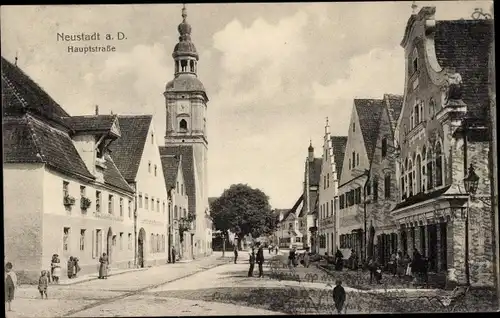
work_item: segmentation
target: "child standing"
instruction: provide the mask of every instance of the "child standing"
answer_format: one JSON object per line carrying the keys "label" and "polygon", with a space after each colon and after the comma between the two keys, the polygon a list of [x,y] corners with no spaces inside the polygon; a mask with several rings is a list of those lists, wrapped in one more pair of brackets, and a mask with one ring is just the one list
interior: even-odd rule
{"label": "child standing", "polygon": [[43,298],[44,294],[45,296],[45,298],[48,299],[47,293],[48,285],[48,275],[47,271],[43,270],[42,272],[41,270],[41,275],[39,279],[38,287],[42,300]]}
{"label": "child standing", "polygon": [[18,285],[17,282],[17,276],[14,271],[12,271],[13,266],[12,263],[8,262],[5,266],[5,300],[8,304],[8,311],[12,311],[11,308],[11,303],[14,298],[14,294],[16,286]]}
{"label": "child standing", "polygon": [[341,314],[346,298],[346,294],[344,288],[343,289],[341,280],[337,280],[336,282],[336,286],[333,290],[333,299],[338,313]]}

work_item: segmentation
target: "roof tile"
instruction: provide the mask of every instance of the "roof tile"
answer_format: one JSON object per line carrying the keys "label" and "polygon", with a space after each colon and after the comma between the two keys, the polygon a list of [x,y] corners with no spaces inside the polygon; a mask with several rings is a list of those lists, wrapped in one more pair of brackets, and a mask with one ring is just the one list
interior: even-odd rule
{"label": "roof tile", "polygon": [[354,104],[358,115],[360,128],[362,133],[368,157],[370,163],[371,162],[373,155],[378,134],[379,128],[379,122],[381,117],[381,113],[383,108],[383,100],[375,99],[354,99]]}
{"label": "roof tile", "polygon": [[488,114],[489,101],[488,88],[488,59],[490,47],[493,37],[494,30],[493,25],[493,20],[455,20],[451,21],[436,21],[435,44],[435,49],[437,58],[439,63],[442,68],[453,68],[462,76],[462,99],[467,105],[467,109],[472,116],[477,118],[484,119]]}
{"label": "roof tile", "polygon": [[337,178],[340,181],[341,177],[343,162],[345,154],[345,150],[347,142],[348,137],[346,136],[332,136],[331,138],[334,158],[335,166],[336,166]]}
{"label": "roof tile", "polygon": [[165,182],[167,189],[168,190],[169,190],[175,187],[177,178],[178,176],[178,171],[180,160],[181,159],[177,156],[173,155],[162,155],[161,158],[162,165],[164,176]]}
{"label": "roof tile", "polygon": [[194,169],[194,161],[193,150],[192,146],[159,146],[161,157],[168,155],[172,155],[181,156],[182,164],[182,168],[186,191],[189,198],[188,206],[189,212],[195,214],[196,212],[195,208],[196,206],[196,195]]}
{"label": "roof tile", "polygon": [[[148,132],[152,122],[152,115],[124,116],[119,115],[118,118],[121,134],[110,146],[111,156],[117,167],[127,181],[131,182],[135,181],[144,149],[145,143],[147,142]],[[104,124],[110,128],[109,122],[104,121],[98,124],[103,126],[100,127],[105,127]]]}

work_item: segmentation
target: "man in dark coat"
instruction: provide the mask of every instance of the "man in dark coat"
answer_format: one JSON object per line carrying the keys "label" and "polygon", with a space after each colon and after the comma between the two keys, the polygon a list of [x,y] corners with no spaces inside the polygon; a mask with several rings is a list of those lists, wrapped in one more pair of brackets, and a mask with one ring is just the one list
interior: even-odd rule
{"label": "man in dark coat", "polygon": [[238,254],[238,248],[236,245],[234,248],[234,264],[238,263],[237,262]]}
{"label": "man in dark coat", "polygon": [[346,293],[343,287],[342,286],[342,282],[339,280],[336,281],[336,286],[333,290],[333,299],[338,313],[340,314],[342,311],[346,298]]}
{"label": "man in dark coat", "polygon": [[259,244],[258,245],[258,249],[256,257],[256,261],[258,265],[259,271],[259,278],[263,277],[263,267],[264,259],[263,246]]}
{"label": "man in dark coat", "polygon": [[249,266],[248,277],[253,277],[254,266],[255,264],[255,251],[253,247],[252,247],[249,253]]}
{"label": "man in dark coat", "polygon": [[174,264],[176,260],[176,251],[174,247],[172,247],[171,256],[172,264]]}

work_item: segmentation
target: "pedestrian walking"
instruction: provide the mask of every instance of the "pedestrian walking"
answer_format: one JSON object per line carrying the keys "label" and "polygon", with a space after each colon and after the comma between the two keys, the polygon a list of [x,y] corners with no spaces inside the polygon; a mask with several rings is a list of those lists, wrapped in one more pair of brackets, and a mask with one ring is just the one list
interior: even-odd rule
{"label": "pedestrian walking", "polygon": [[106,253],[103,253],[101,257],[99,259],[100,266],[99,267],[99,274],[98,278],[101,279],[107,279],[108,273],[109,258],[108,257]]}
{"label": "pedestrian walking", "polygon": [[70,256],[67,263],[67,275],[69,279],[72,279],[74,274],[74,261],[72,256]]}
{"label": "pedestrian walking", "polygon": [[238,254],[238,248],[236,245],[234,248],[234,264],[238,263],[237,262]]}
{"label": "pedestrian walking", "polygon": [[256,257],[256,261],[258,265],[259,273],[259,278],[262,278],[263,276],[263,269],[264,257],[263,246],[258,243],[258,249]]}
{"label": "pedestrian walking", "polygon": [[275,252],[277,256],[279,250],[279,246],[277,245],[275,249]]}
{"label": "pedestrian walking", "polygon": [[399,278],[400,278],[405,275],[405,264],[403,255],[401,251],[398,251],[396,258],[396,271]]}
{"label": "pedestrian walking", "polygon": [[255,251],[253,247],[249,250],[249,266],[248,277],[253,277],[254,268],[256,256],[255,255]]}
{"label": "pedestrian walking", "polygon": [[52,260],[51,264],[52,274],[52,279],[55,284],[57,284],[59,283],[59,279],[61,275],[61,268],[59,256],[58,254],[54,254]]}
{"label": "pedestrian walking", "polygon": [[309,247],[307,247],[304,253],[303,258],[303,265],[304,267],[309,268],[310,262]]}
{"label": "pedestrian walking", "polygon": [[392,253],[390,257],[390,260],[388,264],[389,266],[390,271],[393,275],[394,278],[396,275],[397,266],[396,259],[397,258],[396,253]]}
{"label": "pedestrian walking", "polygon": [[48,285],[48,272],[44,270],[42,272],[41,270],[41,275],[39,279],[38,285],[38,289],[40,293],[42,300],[44,297],[45,294],[45,298],[48,299],[47,293]]}
{"label": "pedestrian walking", "polygon": [[11,303],[14,299],[15,290],[18,285],[17,276],[15,272],[13,270],[13,266],[11,262],[7,262],[5,266],[5,301],[8,305],[8,311],[12,311],[11,307]]}
{"label": "pedestrian walking", "polygon": [[176,259],[176,252],[175,247],[172,247],[171,256],[173,265],[174,263],[175,265]]}
{"label": "pedestrian walking", "polygon": [[345,290],[342,286],[342,282],[341,280],[337,280],[336,282],[336,286],[333,290],[333,300],[335,304],[338,314],[341,314],[343,309],[346,298],[346,294]]}
{"label": "pedestrian walking", "polygon": [[296,264],[296,250],[294,246],[290,251],[289,253],[288,260],[288,267],[291,267],[293,265],[295,268]]}
{"label": "pedestrian walking", "polygon": [[343,255],[339,248],[337,251],[335,255],[335,270],[338,271],[342,271],[343,267]]}
{"label": "pedestrian walking", "polygon": [[379,263],[375,260],[370,258],[368,265],[368,267],[370,274],[370,284],[372,284],[374,278],[377,283],[380,283],[381,277],[381,271],[379,265]]}
{"label": "pedestrian walking", "polygon": [[272,245],[270,245],[269,244],[268,249],[269,254],[271,254],[272,249],[273,249]]}
{"label": "pedestrian walking", "polygon": [[74,273],[73,277],[76,278],[81,269],[79,265],[79,259],[76,257],[73,258],[74,266]]}

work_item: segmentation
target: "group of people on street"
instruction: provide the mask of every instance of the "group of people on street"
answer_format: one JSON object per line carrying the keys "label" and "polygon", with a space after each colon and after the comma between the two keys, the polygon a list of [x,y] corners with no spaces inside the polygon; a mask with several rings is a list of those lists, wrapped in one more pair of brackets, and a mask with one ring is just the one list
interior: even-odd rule
{"label": "group of people on street", "polygon": [[69,279],[76,278],[81,269],[79,265],[79,259],[76,257],[70,256],[67,263],[67,275]]}
{"label": "group of people on street", "polygon": [[[264,257],[263,246],[258,242],[253,246],[252,246],[249,252],[249,265],[248,277],[253,277],[254,267],[256,262],[258,264],[259,274],[259,278],[263,277],[263,269]],[[255,245],[257,248],[257,252],[255,252]]]}

